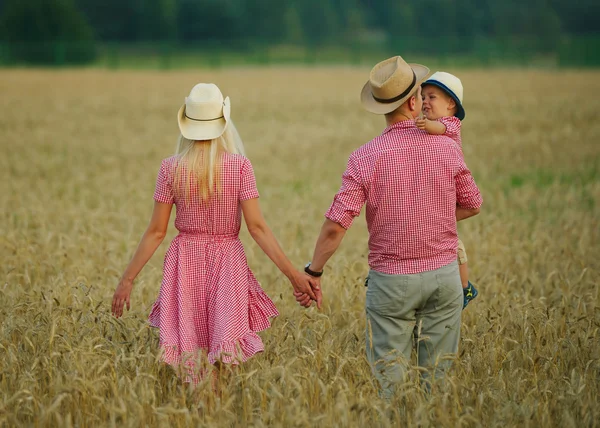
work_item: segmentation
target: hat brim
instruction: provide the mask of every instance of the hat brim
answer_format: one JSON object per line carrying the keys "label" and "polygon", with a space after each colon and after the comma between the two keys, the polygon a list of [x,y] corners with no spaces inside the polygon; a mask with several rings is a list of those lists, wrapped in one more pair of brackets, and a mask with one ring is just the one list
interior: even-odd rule
{"label": "hat brim", "polygon": [[436,80],[426,80],[421,86],[429,85],[436,86],[443,90],[456,102],[457,110],[454,116],[458,118],[461,122],[465,117],[466,114],[461,102],[456,94],[452,90],[442,83]]}
{"label": "hat brim", "polygon": [[223,134],[226,128],[230,118],[230,110],[231,110],[229,98],[228,96],[224,101],[223,108],[223,117],[221,118],[210,120],[199,120],[191,119],[186,116],[186,109],[185,104],[181,106],[178,112],[178,123],[181,134],[186,138],[190,140],[211,140],[217,138]]}
{"label": "hat brim", "polygon": [[423,65],[410,63],[409,65],[415,74],[416,80],[414,89],[411,93],[399,100],[392,103],[382,103],[374,99],[369,82],[368,80],[361,91],[361,105],[368,111],[375,114],[386,114],[395,110],[410,98],[426,79],[430,72],[429,68]]}

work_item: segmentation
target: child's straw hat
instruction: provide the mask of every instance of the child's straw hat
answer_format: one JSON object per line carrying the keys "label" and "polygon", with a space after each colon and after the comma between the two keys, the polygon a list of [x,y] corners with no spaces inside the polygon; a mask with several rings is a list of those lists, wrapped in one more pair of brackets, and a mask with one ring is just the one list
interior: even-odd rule
{"label": "child's straw hat", "polygon": [[453,98],[457,106],[457,110],[455,115],[458,119],[463,120],[465,116],[465,111],[462,104],[463,100],[463,87],[460,79],[450,73],[438,71],[431,75],[421,86],[429,85],[433,85],[438,87],[445,91],[449,96]]}

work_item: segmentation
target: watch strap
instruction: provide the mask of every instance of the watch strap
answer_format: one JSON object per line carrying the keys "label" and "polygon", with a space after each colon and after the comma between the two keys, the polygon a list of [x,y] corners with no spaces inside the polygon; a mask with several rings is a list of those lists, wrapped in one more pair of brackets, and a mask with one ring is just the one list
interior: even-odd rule
{"label": "watch strap", "polygon": [[314,271],[310,269],[310,263],[309,263],[305,266],[304,270],[306,274],[307,273],[309,275],[317,278],[322,276],[323,275],[323,271],[319,272]]}

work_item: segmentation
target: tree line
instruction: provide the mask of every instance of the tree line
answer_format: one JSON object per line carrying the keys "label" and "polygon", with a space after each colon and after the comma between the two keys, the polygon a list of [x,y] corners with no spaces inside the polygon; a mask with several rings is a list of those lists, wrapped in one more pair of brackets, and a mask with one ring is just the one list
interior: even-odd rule
{"label": "tree line", "polygon": [[[529,41],[532,49],[544,52],[553,51],[565,35],[599,35],[600,2],[596,0],[403,0],[101,0],[0,0],[0,40],[27,55],[27,46],[64,43],[64,54],[85,62],[93,57],[95,43],[157,41],[211,48],[241,49],[263,45],[292,44],[312,47],[346,45],[357,46],[381,45],[394,49],[402,46],[403,52],[414,50],[469,52],[479,39],[495,39],[519,47],[523,40]],[[38,46],[34,57],[44,50]]]}

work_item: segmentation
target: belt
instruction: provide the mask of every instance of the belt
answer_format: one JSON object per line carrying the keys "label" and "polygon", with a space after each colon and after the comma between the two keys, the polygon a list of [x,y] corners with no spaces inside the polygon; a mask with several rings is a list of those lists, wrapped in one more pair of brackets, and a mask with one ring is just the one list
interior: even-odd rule
{"label": "belt", "polygon": [[238,240],[239,238],[237,234],[216,234],[194,233],[181,232],[176,236],[179,238],[191,241],[200,242],[216,243],[219,242],[228,242]]}

